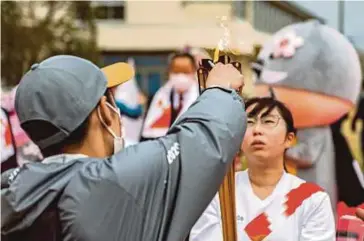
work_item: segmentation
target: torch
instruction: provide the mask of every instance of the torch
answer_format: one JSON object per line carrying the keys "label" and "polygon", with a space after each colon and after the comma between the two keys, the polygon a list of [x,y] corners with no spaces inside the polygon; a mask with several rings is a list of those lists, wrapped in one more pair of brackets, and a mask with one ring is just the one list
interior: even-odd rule
{"label": "torch", "polygon": [[[235,192],[235,175],[234,164],[232,163],[228,170],[228,171],[219,190],[219,197],[221,209],[222,223],[223,235],[224,241],[237,241],[236,222]],[[198,78],[200,93],[201,94],[202,90],[206,88],[206,82],[209,72],[214,66],[218,62],[225,64],[231,64],[241,72],[241,63],[237,62],[232,62],[227,54],[219,56],[219,48],[216,48],[214,54],[214,59],[202,59],[198,71]],[[241,95],[241,89],[237,90]]]}

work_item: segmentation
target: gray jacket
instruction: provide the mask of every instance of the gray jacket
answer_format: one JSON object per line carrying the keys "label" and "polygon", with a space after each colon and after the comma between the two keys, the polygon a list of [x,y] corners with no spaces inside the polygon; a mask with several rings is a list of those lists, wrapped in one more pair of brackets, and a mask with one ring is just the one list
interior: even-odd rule
{"label": "gray jacket", "polygon": [[2,177],[10,184],[1,192],[1,225],[3,234],[14,232],[29,227],[42,212],[57,198],[62,231],[63,240],[107,241],[112,240],[139,241],[182,241],[215,195],[227,169],[240,147],[246,127],[246,117],[242,100],[234,91],[228,92],[216,88],[205,91],[197,100],[173,125],[167,135],[156,140],[145,142],[129,147],[107,159],[98,159],[75,155],[62,155],[49,158],[42,163],[30,163],[12,172],[9,177]]}

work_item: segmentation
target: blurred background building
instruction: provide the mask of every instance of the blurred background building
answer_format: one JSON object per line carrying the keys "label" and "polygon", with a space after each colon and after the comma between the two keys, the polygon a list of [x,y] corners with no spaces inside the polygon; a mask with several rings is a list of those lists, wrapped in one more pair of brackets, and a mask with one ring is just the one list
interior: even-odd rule
{"label": "blurred background building", "polygon": [[[2,97],[9,97],[10,101],[2,101],[2,107],[9,103],[13,103],[6,108],[14,113],[13,94],[5,95],[16,86],[25,72],[29,70],[31,65],[53,55],[60,54],[73,54],[90,60],[101,66],[120,61],[126,61],[131,57],[134,61],[136,69],[136,79],[142,91],[149,100],[167,79],[168,58],[171,53],[187,46],[204,49],[211,55],[226,32],[222,25],[229,29],[230,37],[229,52],[242,63],[247,93],[252,86],[250,62],[254,61],[261,47],[271,36],[275,32],[285,26],[310,19],[316,19],[338,29],[358,47],[364,44],[361,31],[349,31],[349,27],[357,24],[353,23],[362,16],[357,14],[348,21],[353,12],[350,1],[313,1],[309,2],[279,1],[236,1],[232,0],[216,1],[192,1],[179,0],[157,1],[142,1],[136,0],[114,1],[1,1],[1,77]],[[359,133],[354,135],[350,129],[350,121],[344,125],[344,133],[351,133],[345,136],[352,143],[351,148],[358,160],[363,160],[359,143]],[[358,49],[363,69],[364,69],[364,54]],[[358,108],[362,112],[364,101],[361,101]],[[358,4],[353,7],[360,11],[363,6]],[[329,6],[331,10],[331,21],[328,17]],[[338,19],[338,24],[333,24],[333,19]],[[352,115],[358,111],[353,109]],[[310,4],[310,11],[306,10]]]}
{"label": "blurred background building", "polygon": [[[52,55],[62,53],[74,54],[86,58],[103,65],[119,61],[124,61],[129,57],[133,57],[136,64],[137,73],[136,78],[145,95],[152,96],[166,79],[166,68],[169,54],[187,45],[212,50],[223,36],[224,30],[219,24],[218,16],[225,16],[227,24],[231,32],[231,43],[229,47],[233,48],[244,66],[243,71],[249,82],[250,71],[248,62],[254,59],[260,47],[270,36],[274,32],[282,27],[292,23],[314,18],[324,23],[323,18],[319,17],[303,8],[299,3],[291,1],[235,1],[231,0],[217,1],[197,1],[172,0],[168,1],[84,1],[70,2],[48,1],[1,1],[2,49],[1,53],[2,61],[2,87],[13,86],[19,81],[23,73],[28,70],[31,64]],[[346,11],[340,11],[340,17]],[[16,55],[14,49],[18,49]]]}
{"label": "blurred background building", "polygon": [[102,64],[106,65],[118,61],[125,61],[129,56],[135,59],[137,73],[136,78],[143,92],[149,96],[154,94],[166,79],[166,69],[168,57],[170,53],[187,45],[203,48],[209,50],[214,49],[224,33],[224,29],[219,24],[218,16],[224,16],[231,31],[231,48],[235,49],[239,59],[245,67],[243,70],[246,76],[250,76],[247,63],[254,58],[260,46],[269,38],[270,34],[289,24],[313,18],[323,20],[300,8],[291,2],[281,1],[272,2],[268,1],[193,1],[174,0],[170,1],[93,1],[92,5],[96,11],[96,22],[98,30],[97,43],[101,52]]}

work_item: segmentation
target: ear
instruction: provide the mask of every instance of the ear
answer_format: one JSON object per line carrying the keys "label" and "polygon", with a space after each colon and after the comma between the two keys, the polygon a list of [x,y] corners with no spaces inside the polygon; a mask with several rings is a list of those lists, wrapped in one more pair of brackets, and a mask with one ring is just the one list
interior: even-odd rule
{"label": "ear", "polygon": [[286,139],[284,144],[286,148],[290,148],[291,147],[295,144],[296,138],[295,134],[293,132],[289,132],[286,136]]}
{"label": "ear", "polygon": [[112,115],[111,111],[113,111],[106,105],[107,101],[105,96],[102,96],[102,97],[97,108],[99,108],[100,115],[102,119],[105,123],[107,126],[111,126],[112,122]]}

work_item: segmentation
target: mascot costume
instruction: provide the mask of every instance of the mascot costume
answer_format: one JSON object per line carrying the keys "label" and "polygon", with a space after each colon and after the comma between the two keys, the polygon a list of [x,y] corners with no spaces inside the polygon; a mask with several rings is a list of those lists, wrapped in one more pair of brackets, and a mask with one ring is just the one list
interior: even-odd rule
{"label": "mascot costume", "polygon": [[286,26],[274,34],[273,38],[263,46],[258,56],[257,62],[252,64],[257,76],[255,87],[255,94],[259,96],[271,96],[283,102],[292,112],[297,130],[297,144],[286,152],[286,164],[291,167],[296,175],[307,181],[316,183],[325,189],[330,196],[334,210],[340,203],[353,208],[364,203],[364,189],[360,181],[360,174],[355,170],[356,162],[351,153],[346,140],[340,130],[342,121],[353,108],[359,97],[362,77],[358,55],[352,45],[344,36],[334,29],[313,20]]}

